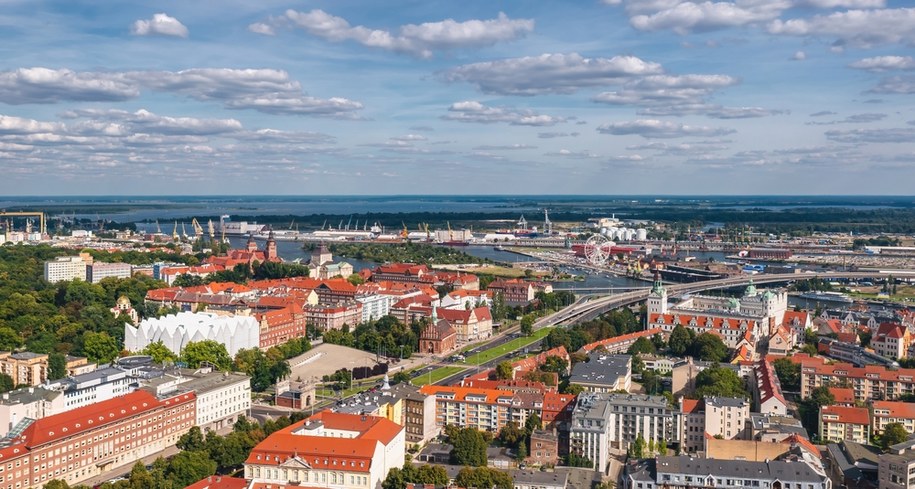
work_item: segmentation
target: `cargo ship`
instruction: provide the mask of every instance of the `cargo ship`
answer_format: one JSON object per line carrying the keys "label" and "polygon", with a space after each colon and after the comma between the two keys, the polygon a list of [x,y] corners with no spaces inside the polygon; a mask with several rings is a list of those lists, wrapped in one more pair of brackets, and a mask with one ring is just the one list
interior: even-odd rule
{"label": "cargo ship", "polygon": [[854,302],[850,297],[838,292],[816,291],[812,291],[799,294],[801,298],[809,300],[850,304]]}

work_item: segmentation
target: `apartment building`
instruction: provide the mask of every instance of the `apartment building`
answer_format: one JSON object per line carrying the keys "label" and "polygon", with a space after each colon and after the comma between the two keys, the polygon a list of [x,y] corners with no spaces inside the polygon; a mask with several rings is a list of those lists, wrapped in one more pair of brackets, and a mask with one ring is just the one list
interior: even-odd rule
{"label": "apartment building", "polygon": [[869,412],[867,408],[863,408],[840,406],[824,406],[820,409],[819,436],[821,440],[837,443],[845,440],[863,444],[869,443],[871,433]]}
{"label": "apartment building", "polygon": [[195,370],[181,369],[141,383],[144,389],[160,397],[190,392],[196,395],[196,413],[194,424],[202,429],[216,431],[232,425],[242,416],[247,414],[251,407],[251,378],[244,374],[214,371],[208,367]]}
{"label": "apartment building", "polygon": [[823,473],[804,461],[786,460],[774,460],[759,462],[744,460],[727,460],[700,458],[684,455],[678,456],[661,456],[654,459],[639,460],[626,465],[622,477],[622,489],[703,489],[707,488],[730,489],[745,489],[749,488],[772,489],[832,489],[832,481]]}
{"label": "apartment building", "polygon": [[894,360],[907,357],[908,348],[913,344],[913,337],[910,331],[904,325],[893,323],[882,323],[874,333],[870,344],[876,353],[883,357]]}
{"label": "apartment building", "polygon": [[132,265],[125,263],[116,263],[94,262],[87,266],[86,275],[89,282],[97,284],[106,278],[129,278],[132,273]]}
{"label": "apartment building", "polygon": [[887,401],[873,401],[871,404],[871,430],[874,435],[878,435],[882,433],[887,425],[893,423],[899,423],[903,425],[908,433],[915,433],[915,404],[909,402]]}
{"label": "apartment building", "polygon": [[45,389],[41,387],[27,387],[0,394],[0,437],[4,437],[20,423],[27,419],[36,420],[64,412],[64,401],[62,392]]}
{"label": "apartment building", "polygon": [[609,461],[609,455],[611,431],[610,417],[612,408],[605,395],[594,393],[583,393],[579,395],[573,412],[569,430],[569,452],[585,458],[594,464],[593,468],[601,472],[605,472]]}
{"label": "apartment building", "polygon": [[37,386],[47,380],[48,360],[48,355],[29,352],[0,352],[0,373],[8,375],[12,378],[12,384],[15,386],[22,385]]}
{"label": "apartment building", "polygon": [[811,362],[803,362],[801,368],[801,394],[803,398],[808,397],[815,388],[822,386],[842,386],[854,389],[855,401],[884,400],[895,400],[905,395],[915,393],[915,369],[903,369],[891,370],[881,366],[871,365],[857,367],[849,363],[821,364],[815,364]]}
{"label": "apartment building", "polygon": [[727,439],[745,438],[746,423],[750,418],[750,404],[747,400],[739,398],[713,397],[706,397],[704,401],[705,409],[705,432],[714,437],[718,436]]}
{"label": "apartment building", "polygon": [[915,439],[911,438],[905,442],[892,446],[884,453],[879,455],[878,468],[878,489],[915,489]]}
{"label": "apartment building", "polygon": [[672,440],[673,436],[674,416],[665,396],[653,396],[637,394],[609,394],[606,398],[609,408],[609,415],[608,420],[610,446],[615,449],[626,450],[641,435],[645,442],[655,445],[662,440]]}
{"label": "apartment building", "polygon": [[87,268],[86,263],[80,256],[73,256],[69,257],[59,257],[44,263],[44,279],[48,282],[53,283],[78,279],[84,281],[87,279]]}
{"label": "apartment building", "polygon": [[582,386],[587,392],[611,392],[621,390],[628,391],[631,386],[632,358],[630,355],[609,355],[595,350],[588,357],[588,362],[578,362],[573,366],[569,380],[570,383]]}
{"label": "apartment building", "polygon": [[513,401],[516,393],[507,390],[450,386],[425,385],[419,391],[426,395],[433,396],[435,400],[435,415],[436,425],[440,427],[447,425],[462,427],[471,427],[483,431],[497,432],[507,423],[518,418],[513,415]]}

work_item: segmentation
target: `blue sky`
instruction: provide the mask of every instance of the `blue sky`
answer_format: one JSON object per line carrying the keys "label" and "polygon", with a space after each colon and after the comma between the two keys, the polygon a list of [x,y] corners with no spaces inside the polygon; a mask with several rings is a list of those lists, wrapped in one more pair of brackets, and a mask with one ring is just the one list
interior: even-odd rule
{"label": "blue sky", "polygon": [[538,194],[912,194],[915,166],[915,4],[888,0],[745,0],[714,2],[671,0],[503,1],[325,1],[303,2],[219,0],[136,2],[0,0],[0,194]]}

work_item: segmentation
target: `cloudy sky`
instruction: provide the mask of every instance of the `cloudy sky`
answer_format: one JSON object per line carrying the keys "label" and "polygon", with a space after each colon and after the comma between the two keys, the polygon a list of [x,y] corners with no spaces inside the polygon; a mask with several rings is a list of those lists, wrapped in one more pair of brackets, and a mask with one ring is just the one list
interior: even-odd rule
{"label": "cloudy sky", "polygon": [[915,180],[915,13],[912,2],[887,0],[744,0],[713,2],[670,0],[259,1],[227,0],[132,2],[0,0],[0,195],[99,194],[659,194],[912,194]]}

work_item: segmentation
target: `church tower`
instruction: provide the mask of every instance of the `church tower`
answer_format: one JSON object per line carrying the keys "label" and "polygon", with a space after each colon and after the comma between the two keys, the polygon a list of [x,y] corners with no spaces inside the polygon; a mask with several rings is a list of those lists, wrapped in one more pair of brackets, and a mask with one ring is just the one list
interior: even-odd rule
{"label": "church tower", "polygon": [[269,262],[274,261],[278,261],[277,246],[274,233],[272,229],[271,229],[268,235],[265,247],[265,260]]}
{"label": "church tower", "polygon": [[312,251],[310,264],[316,266],[320,266],[329,263],[333,263],[333,255],[328,249],[325,243],[323,241]]}
{"label": "church tower", "polygon": [[668,298],[666,289],[664,288],[660,277],[660,273],[656,270],[654,284],[647,300],[647,310],[649,317],[653,314],[666,314],[668,311]]}
{"label": "church tower", "polygon": [[257,245],[254,239],[254,238],[253,234],[249,234],[249,238],[246,245],[246,251],[252,253],[257,251]]}

